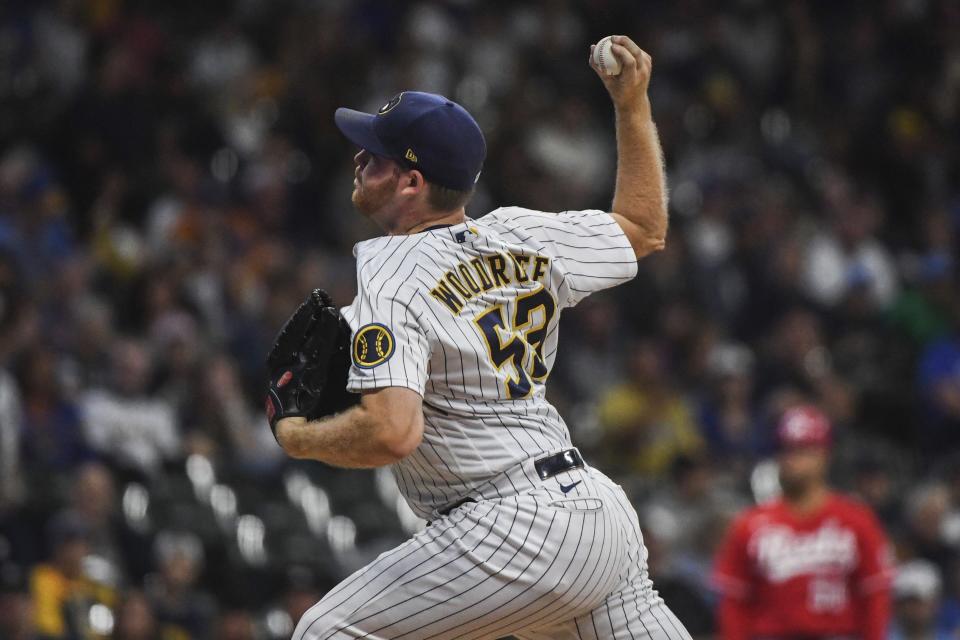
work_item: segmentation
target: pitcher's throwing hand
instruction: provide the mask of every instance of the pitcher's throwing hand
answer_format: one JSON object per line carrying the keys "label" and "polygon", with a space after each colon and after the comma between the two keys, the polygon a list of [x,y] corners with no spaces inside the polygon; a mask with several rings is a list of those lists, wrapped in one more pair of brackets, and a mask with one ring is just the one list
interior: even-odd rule
{"label": "pitcher's throwing hand", "polygon": [[645,106],[647,91],[652,71],[652,57],[644,51],[628,36],[615,35],[610,37],[613,43],[609,48],[620,64],[620,73],[611,76],[601,68],[595,56],[597,44],[591,45],[588,63],[604,83],[616,108],[623,111],[631,111]]}

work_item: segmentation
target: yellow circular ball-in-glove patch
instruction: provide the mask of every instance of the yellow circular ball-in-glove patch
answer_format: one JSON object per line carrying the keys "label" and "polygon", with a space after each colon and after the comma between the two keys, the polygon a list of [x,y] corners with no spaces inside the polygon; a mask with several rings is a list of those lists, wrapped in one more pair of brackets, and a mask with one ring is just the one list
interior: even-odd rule
{"label": "yellow circular ball-in-glove patch", "polygon": [[355,334],[353,344],[353,363],[360,368],[372,368],[387,361],[393,354],[395,349],[395,341],[392,332],[384,325],[373,323],[361,327]]}

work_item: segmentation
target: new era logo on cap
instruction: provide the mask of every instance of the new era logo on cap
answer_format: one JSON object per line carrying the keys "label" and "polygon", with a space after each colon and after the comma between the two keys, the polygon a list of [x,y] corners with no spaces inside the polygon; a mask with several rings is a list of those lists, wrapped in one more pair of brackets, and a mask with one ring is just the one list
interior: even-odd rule
{"label": "new era logo on cap", "polygon": [[346,137],[360,147],[376,155],[387,157],[420,171],[428,181],[451,189],[465,191],[472,189],[481,171],[486,152],[485,138],[478,124],[463,107],[441,95],[414,91],[405,91],[393,97],[374,114],[365,113],[345,108],[336,109],[335,118],[337,126]]}

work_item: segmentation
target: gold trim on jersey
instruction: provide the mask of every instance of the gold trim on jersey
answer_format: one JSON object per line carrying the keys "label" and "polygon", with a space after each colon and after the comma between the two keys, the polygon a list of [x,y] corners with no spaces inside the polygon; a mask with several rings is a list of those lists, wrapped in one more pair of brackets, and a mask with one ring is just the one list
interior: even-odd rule
{"label": "gold trim on jersey", "polygon": [[543,283],[550,263],[550,258],[539,254],[499,253],[472,258],[464,262],[458,262],[454,268],[444,273],[430,293],[438,301],[453,314],[458,315],[468,301],[486,292],[512,285],[522,286],[532,282]]}

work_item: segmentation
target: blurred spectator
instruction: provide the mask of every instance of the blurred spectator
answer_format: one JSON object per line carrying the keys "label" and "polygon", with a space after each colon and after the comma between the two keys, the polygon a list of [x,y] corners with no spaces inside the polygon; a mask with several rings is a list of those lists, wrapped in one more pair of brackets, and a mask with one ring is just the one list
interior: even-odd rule
{"label": "blurred spectator", "polygon": [[645,542],[649,534],[654,542],[656,567],[651,563],[651,574],[656,574],[660,581],[655,580],[658,590],[665,599],[671,595],[681,607],[681,614],[672,609],[673,603],[668,600],[672,610],[687,624],[693,623],[695,629],[687,628],[694,635],[705,635],[714,631],[713,602],[715,598],[710,583],[713,559],[731,516],[744,504],[725,485],[723,476],[716,472],[704,455],[690,457],[680,455],[672,463],[669,481],[651,495],[641,513]]}
{"label": "blurred spectator", "polygon": [[112,527],[116,497],[113,478],[108,469],[98,463],[90,463],[80,468],[74,476],[71,488],[71,501],[72,513],[78,517],[86,529],[86,540],[89,546],[88,555],[95,556],[109,567],[115,583],[120,581],[124,561],[123,554]]}
{"label": "blurred spectator", "polygon": [[84,393],[81,402],[86,437],[92,447],[121,466],[149,475],[157,471],[164,460],[171,459],[181,453],[181,439],[175,413],[169,403],[148,395],[152,363],[148,352],[142,344],[131,339],[116,344],[112,355],[111,384],[105,388],[92,389]]}
{"label": "blurred spectator", "polygon": [[580,401],[593,402],[608,389],[622,379],[623,354],[622,349],[622,336],[625,328],[619,324],[615,302],[608,297],[600,294],[589,297],[578,305],[576,313],[577,326],[573,329],[578,335],[578,340],[570,344],[564,354],[565,365],[563,372],[569,379],[565,381],[573,397]]}
{"label": "blurred spectator", "polygon": [[876,455],[864,454],[854,462],[852,485],[852,493],[869,506],[879,519],[888,533],[900,533],[896,530],[900,524],[900,514],[892,466]]}
{"label": "blurred spectator", "polygon": [[126,592],[118,607],[115,626],[116,630],[113,636],[116,640],[165,640],[175,640],[178,636],[171,634],[161,635],[154,614],[146,597],[139,591],[132,590]]}
{"label": "blurred spectator", "polygon": [[762,358],[764,369],[758,373],[764,391],[769,391],[771,387],[787,384],[803,390],[816,389],[821,380],[830,373],[831,365],[829,350],[826,345],[821,319],[813,312],[802,307],[797,307],[787,310],[782,314],[771,335]]}
{"label": "blurred spectator", "polygon": [[913,279],[916,286],[903,292],[898,298],[890,310],[890,320],[918,344],[925,345],[950,334],[954,319],[960,315],[960,302],[954,277],[955,259],[948,254],[941,252],[933,252],[919,257],[913,267]]}
{"label": "blurred spectator", "polygon": [[653,341],[645,341],[630,346],[627,357],[628,382],[615,386],[600,399],[598,410],[603,436],[600,451],[606,460],[611,472],[616,474],[633,473],[658,476],[667,470],[671,462],[677,455],[694,453],[700,450],[702,444],[694,418],[684,398],[672,387],[669,374],[664,364],[664,355]]}
{"label": "blurred spectator", "polygon": [[[115,312],[106,301],[92,296],[77,301],[70,309],[69,325],[73,330],[66,340],[75,385],[82,388],[99,387],[109,384],[110,374],[110,351],[116,339],[113,325]],[[73,389],[74,394],[79,389]]]}
{"label": "blurred spectator", "polygon": [[145,548],[147,541],[129,528],[119,513],[115,482],[109,468],[99,463],[91,462],[80,467],[73,476],[70,497],[71,508],[83,521],[88,530],[88,541],[90,545],[90,555],[104,563],[104,570],[113,576],[113,582],[128,584],[131,580],[138,583],[146,573],[149,561],[149,554]]}
{"label": "blurred spectator", "polygon": [[957,261],[960,255],[956,241],[958,222],[947,210],[934,210],[926,212],[921,221],[923,241],[919,252],[907,252],[901,260],[904,279],[913,285],[900,295],[890,313],[891,319],[920,346],[949,335],[960,315],[960,297],[958,293],[956,274]]}
{"label": "blurred spectator", "polygon": [[0,636],[8,640],[31,640],[37,637],[33,632],[32,616],[33,617],[31,600],[28,594],[20,592],[13,592],[9,593],[0,593]]}
{"label": "blurred spectator", "polygon": [[86,73],[85,57],[90,43],[90,35],[80,23],[79,8],[68,3],[52,7],[44,7],[38,14],[35,25],[36,49],[38,71],[46,83],[57,92],[68,95],[79,89]]}
{"label": "blurred spectator", "polygon": [[254,622],[250,613],[244,610],[235,609],[224,612],[219,618],[217,622],[216,632],[213,636],[215,640],[254,640],[255,636],[254,627]]}
{"label": "blurred spectator", "polygon": [[612,186],[613,165],[612,140],[592,121],[591,112],[583,101],[571,98],[561,103],[557,109],[552,109],[536,120],[527,136],[526,149],[533,162],[547,173],[549,185],[555,185],[544,204],[547,210],[588,208],[592,202],[610,193]]}
{"label": "blurred spectator", "polygon": [[14,254],[8,249],[0,247],[0,362],[9,369],[23,350],[35,342],[39,328],[39,319],[36,306],[29,296]]}
{"label": "blurred spectator", "polygon": [[279,611],[281,615],[272,626],[270,616],[266,623],[275,637],[287,637],[292,633],[297,623],[306,611],[315,605],[327,590],[326,585],[321,585],[312,569],[302,566],[293,566],[286,572],[286,586],[279,600]]}
{"label": "blurred spectator", "polygon": [[828,183],[825,194],[833,228],[821,230],[811,241],[807,249],[805,275],[808,292],[812,298],[823,305],[836,306],[852,289],[864,287],[873,306],[879,309],[885,308],[892,302],[897,290],[897,277],[893,261],[886,248],[872,236],[881,220],[880,204],[873,194],[854,194],[850,185],[841,178],[833,177]]}
{"label": "blurred spectator", "polygon": [[23,418],[21,406],[21,396],[15,380],[7,371],[0,369],[0,512],[17,503],[21,498],[25,488],[22,477],[20,449],[21,443]]}
{"label": "blurred spectator", "polygon": [[51,550],[50,562],[35,566],[30,577],[30,588],[34,609],[34,626],[40,638],[91,638],[108,637],[112,629],[112,614],[109,609],[114,606],[117,596],[115,590],[89,577],[84,570],[84,562],[90,550],[89,529],[80,517],[68,511],[59,513],[48,526],[48,538]]}
{"label": "blurred spectator", "polygon": [[889,635],[890,640],[945,640],[956,637],[957,629],[938,628],[937,624],[940,604],[942,580],[936,566],[924,560],[914,560],[901,565],[898,569],[893,584],[895,600],[895,617]]}
{"label": "blurred spectator", "polygon": [[648,562],[649,575],[656,585],[658,593],[694,638],[710,637],[715,631],[715,621],[710,602],[704,598],[701,589],[686,576],[672,571],[666,566],[669,554],[665,551],[656,535],[647,530],[644,535],[644,543],[648,551]]}
{"label": "blurred spectator", "polygon": [[854,416],[856,404],[855,391],[847,380],[835,372],[832,355],[827,343],[827,335],[823,325],[823,319],[809,309],[798,307],[784,312],[764,346],[764,351],[760,356],[762,365],[757,374],[760,390],[771,402],[786,388],[815,398],[839,428],[838,440],[843,440],[842,427]]}
{"label": "blurred spectator", "polygon": [[194,429],[195,446],[201,445],[196,439],[202,439],[207,447],[251,473],[275,469],[284,456],[263,420],[264,416],[258,411],[252,410],[245,396],[239,374],[232,360],[225,356],[213,356],[201,372],[201,378],[195,390],[201,392],[190,399],[188,425]]}
{"label": "blurred spectator", "polygon": [[[705,457],[680,455],[671,464],[669,482],[649,498],[644,512],[644,521],[651,530],[655,531],[664,549],[670,552],[667,562],[669,568],[669,559],[678,560],[677,556],[684,556],[683,561],[702,563],[699,573],[705,578],[712,558],[712,549],[703,550],[700,543],[705,531],[710,529],[718,514],[739,505],[736,500],[722,485],[722,481]],[[700,584],[707,584],[705,579]]]}
{"label": "blurred spectator", "polygon": [[942,575],[948,570],[957,553],[945,536],[947,519],[951,514],[951,504],[949,491],[943,483],[933,482],[914,488],[906,498],[906,521],[908,527],[906,541],[913,555],[931,561]]}
{"label": "blurred spectator", "polygon": [[33,288],[43,288],[54,267],[74,250],[74,239],[69,220],[69,201],[62,187],[56,179],[54,170],[34,145],[26,145],[8,149],[0,159],[0,190],[14,206],[9,215],[0,218],[0,244],[17,258],[20,276]]}
{"label": "blurred spectator", "polygon": [[33,630],[33,603],[19,567],[11,563],[1,563],[0,568],[0,637],[11,640],[32,640],[36,637]]}
{"label": "blurred spectator", "polygon": [[760,455],[770,449],[769,436],[763,432],[763,425],[754,396],[753,372],[755,357],[745,345],[725,344],[716,347],[710,352],[708,390],[701,408],[700,418],[709,455],[716,460],[722,460],[726,463],[740,464],[742,469]]}
{"label": "blurred spectator", "polygon": [[185,532],[163,531],[157,535],[154,546],[154,553],[158,570],[156,574],[148,577],[146,593],[164,635],[173,634],[177,637],[198,638],[210,637],[216,613],[216,606],[210,595],[199,589],[197,583],[203,567],[204,553],[201,542],[195,535]]}
{"label": "blurred spectator", "polygon": [[62,380],[62,362],[57,353],[48,347],[38,347],[23,354],[20,376],[24,400],[24,418],[22,449],[23,463],[29,467],[34,485],[45,486],[59,473],[71,473],[75,467],[92,456],[92,452],[84,440],[79,410],[64,391]]}
{"label": "blurred spectator", "polygon": [[238,26],[230,20],[225,20],[222,25],[200,41],[192,58],[191,79],[203,90],[222,99],[229,98],[231,93],[240,89],[250,76],[250,72],[254,61],[255,53],[250,43]]}
{"label": "blurred spectator", "polygon": [[938,629],[947,630],[955,634],[960,633],[960,558],[955,558],[949,570],[944,576],[944,588],[942,592],[942,604],[938,621]]}
{"label": "blurred spectator", "polygon": [[926,423],[924,433],[923,444],[926,451],[954,451],[960,444],[960,334],[954,332],[929,344],[923,352],[919,363],[918,378],[919,390],[925,400]]}
{"label": "blurred spectator", "polygon": [[[199,330],[193,317],[185,311],[178,309],[159,312],[150,326],[151,353],[156,354],[156,369],[159,382],[155,394],[167,402],[177,411],[178,416],[181,420],[188,419],[192,412],[196,410],[197,377],[203,363],[208,357],[201,343]],[[151,290],[158,298],[172,295],[164,285]],[[152,312],[157,312],[161,303],[153,299]]]}

